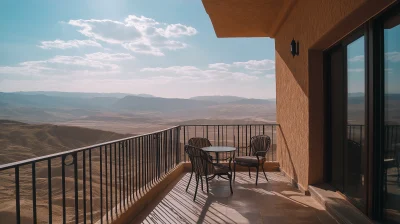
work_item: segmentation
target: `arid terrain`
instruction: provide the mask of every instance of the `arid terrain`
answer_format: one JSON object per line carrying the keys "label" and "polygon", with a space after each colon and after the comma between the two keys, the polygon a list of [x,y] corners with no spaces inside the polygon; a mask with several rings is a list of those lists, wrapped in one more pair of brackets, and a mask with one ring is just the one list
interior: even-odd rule
{"label": "arid terrain", "polygon": [[[164,129],[177,125],[200,125],[204,124],[217,125],[275,123],[275,102],[268,100],[249,99],[226,96],[202,97],[190,99],[170,99],[153,97],[148,95],[108,94],[63,93],[55,92],[25,92],[23,93],[0,93],[0,149],[0,165],[31,158],[47,155],[94,144]],[[14,169],[0,172],[0,217],[1,223],[15,223],[15,176]],[[47,161],[35,163],[36,171],[37,205],[38,223],[48,223],[48,172]],[[20,168],[21,211],[22,223],[32,223],[32,168],[30,164]],[[52,186],[52,211],[54,223],[60,223],[62,217],[61,158],[51,160]],[[93,212],[95,221],[100,218],[99,209],[100,192],[99,153],[94,150],[92,154],[93,202]],[[66,201],[67,223],[74,223],[74,191],[73,166],[66,166]],[[221,135],[220,144],[236,145],[234,140],[237,129],[225,126],[221,128]],[[82,182],[83,176],[82,158],[80,158],[78,169],[79,191],[79,209],[83,208],[82,193]],[[186,129],[186,138],[203,135],[205,129],[199,128]],[[213,144],[218,144],[215,127],[210,127],[209,137]],[[253,135],[258,130],[253,126]],[[181,141],[183,141],[183,131],[181,131]],[[245,140],[240,144],[245,146]],[[80,215],[80,222],[84,219]]]}

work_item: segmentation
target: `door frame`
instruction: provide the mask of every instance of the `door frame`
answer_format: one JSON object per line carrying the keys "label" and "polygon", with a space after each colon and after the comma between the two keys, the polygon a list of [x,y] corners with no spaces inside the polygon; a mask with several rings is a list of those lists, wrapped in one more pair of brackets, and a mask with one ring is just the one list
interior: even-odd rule
{"label": "door frame", "polygon": [[[343,74],[345,77],[343,80],[343,86],[342,90],[345,92],[343,100],[343,110],[338,112],[344,113],[345,121],[347,121],[347,108],[348,104],[347,93],[347,85],[348,87],[347,78],[348,77],[347,70],[347,46],[363,36],[364,36],[364,55],[367,56],[366,44],[367,46],[367,28],[366,24],[362,24],[351,33],[339,41],[331,47],[324,51],[324,75],[325,95],[325,113],[327,122],[325,128],[325,140],[324,173],[324,181],[328,183],[332,180],[332,135],[331,128],[332,120],[331,93],[332,87],[330,81],[331,72],[330,55],[331,53],[341,47],[343,52],[342,58],[343,70]],[[365,86],[364,91],[365,91],[364,124],[367,124],[368,99],[367,94],[367,85],[368,73],[364,71],[364,82]],[[366,214],[368,213],[367,209],[368,201],[368,185],[365,183],[365,195],[362,196],[365,200],[365,208],[361,211]],[[346,157],[344,152],[343,155],[343,188],[345,191],[345,187],[346,178],[345,174],[346,168]],[[369,160],[368,149],[368,134],[365,135],[366,140],[362,152],[367,152],[366,159],[367,161]],[[365,171],[365,177],[368,181],[368,167],[366,162],[363,168]],[[347,128],[345,124],[345,130],[343,130],[344,139],[347,139]],[[368,63],[367,58],[364,63],[365,71],[367,71]],[[347,143],[343,142],[344,147],[343,151],[346,152]],[[343,194],[349,202],[352,200]]]}
{"label": "door frame", "polygon": [[[367,160],[365,167],[365,185],[366,189],[365,194],[366,204],[364,213],[373,220],[384,220],[383,182],[384,134],[384,34],[383,23],[392,16],[399,13],[400,9],[400,2],[397,2],[363,24],[354,31],[323,52],[324,62],[324,93],[325,97],[324,112],[326,116],[326,121],[324,135],[325,140],[324,159],[324,182],[329,183],[331,179],[332,165],[331,155],[332,151],[331,145],[332,141],[331,124],[331,108],[330,104],[331,92],[331,86],[329,82],[330,72],[331,67],[329,57],[329,53],[337,47],[342,47],[345,53],[343,57],[345,68],[347,68],[346,46],[353,41],[359,38],[361,33],[365,38],[365,45],[364,49],[365,55],[365,139],[365,149]],[[343,102],[347,107],[347,101]],[[347,83],[345,84],[347,89]]]}

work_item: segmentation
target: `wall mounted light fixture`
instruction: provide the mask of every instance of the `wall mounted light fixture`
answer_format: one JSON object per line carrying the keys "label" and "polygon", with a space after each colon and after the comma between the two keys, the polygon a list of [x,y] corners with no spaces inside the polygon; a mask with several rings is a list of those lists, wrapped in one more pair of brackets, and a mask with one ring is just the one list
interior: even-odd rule
{"label": "wall mounted light fixture", "polygon": [[298,57],[299,53],[299,41],[296,42],[293,37],[293,41],[292,39],[290,46],[291,44],[291,53],[293,57],[297,55]]}

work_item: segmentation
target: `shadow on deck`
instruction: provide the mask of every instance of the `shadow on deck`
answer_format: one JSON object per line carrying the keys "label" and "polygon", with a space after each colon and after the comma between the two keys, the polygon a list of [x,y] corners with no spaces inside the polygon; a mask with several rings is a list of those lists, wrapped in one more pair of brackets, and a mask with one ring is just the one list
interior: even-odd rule
{"label": "shadow on deck", "polygon": [[276,172],[268,172],[269,183],[260,174],[258,186],[255,186],[255,176],[253,172],[251,180],[246,172],[238,172],[236,175],[236,181],[233,188],[234,193],[230,196],[229,185],[228,181],[221,179],[215,179],[210,182],[210,192],[207,196],[205,185],[203,193],[200,185],[195,203],[193,197],[196,182],[192,179],[188,192],[185,191],[191,173],[185,173],[173,183],[148,206],[140,214],[133,223],[337,223],[324,209],[320,204],[312,198],[303,194],[297,189],[292,186],[290,182],[282,173]]}

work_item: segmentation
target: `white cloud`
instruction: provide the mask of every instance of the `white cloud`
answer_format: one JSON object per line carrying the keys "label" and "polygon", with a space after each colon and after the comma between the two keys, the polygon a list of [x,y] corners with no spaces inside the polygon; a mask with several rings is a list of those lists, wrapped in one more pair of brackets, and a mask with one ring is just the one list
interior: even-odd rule
{"label": "white cloud", "polygon": [[385,53],[386,58],[388,61],[395,62],[399,62],[400,60],[400,52],[387,52],[389,53]]}
{"label": "white cloud", "polygon": [[88,54],[84,56],[66,56],[58,55],[47,60],[37,61],[28,61],[20,63],[18,66],[14,66],[0,67],[0,74],[8,74],[31,75],[43,76],[66,75],[72,75],[76,74],[87,75],[92,75],[108,73],[116,73],[120,71],[120,66],[114,62],[133,59],[134,57],[129,54],[118,53],[114,54],[99,52],[96,53]]}
{"label": "white cloud", "polygon": [[222,63],[216,63],[212,64],[208,64],[210,65],[208,67],[212,69],[224,70],[228,70],[231,66],[230,64]]}
{"label": "white cloud", "polygon": [[53,41],[43,41],[40,43],[42,44],[37,46],[43,49],[51,49],[53,48],[62,49],[77,48],[89,46],[94,47],[102,47],[102,45],[95,41],[91,40],[71,40],[65,41],[57,39]]}
{"label": "white cloud", "polygon": [[357,55],[359,56],[355,56],[349,59],[350,62],[364,62],[365,58],[364,60],[364,55]]}
{"label": "white cloud", "polygon": [[180,24],[171,24],[167,26],[165,30],[160,30],[161,34],[166,37],[173,37],[188,36],[192,36],[196,34],[197,34],[197,30],[195,28],[188,26],[190,27]]}
{"label": "white cloud", "polygon": [[161,73],[165,76],[169,76],[176,77],[180,79],[189,79],[193,81],[203,82],[221,80],[233,79],[246,81],[259,79],[258,77],[250,75],[245,73],[233,71],[218,70],[208,69],[202,69],[192,66],[172,66],[170,67],[162,67],[144,68],[140,70],[142,72]]}
{"label": "white cloud", "polygon": [[[386,60],[393,62],[399,62],[400,60],[400,52],[388,52],[386,53],[385,54]],[[350,62],[362,62],[366,59],[364,59],[364,55],[360,55],[349,59]]]}
{"label": "white cloud", "polygon": [[159,67],[153,67],[143,68],[139,71],[149,73],[149,75],[154,75],[154,73],[160,73],[166,76],[170,76],[190,79],[200,82],[207,81],[224,80],[231,79],[245,81],[256,80],[261,77],[268,78],[274,78],[276,74],[268,74],[263,76],[259,76],[268,70],[273,70],[275,67],[275,62],[271,60],[266,59],[264,60],[252,60],[244,62],[234,62],[230,64],[224,63],[217,63],[209,64],[207,69],[201,69],[197,67],[193,66],[181,66]]}
{"label": "white cloud", "polygon": [[105,61],[103,60],[110,61],[117,61],[134,59],[134,58],[131,54],[121,53],[117,53],[113,54],[111,53],[95,52],[97,53],[85,54],[86,58],[93,60],[98,60]]}
{"label": "white cloud", "polygon": [[78,32],[89,38],[99,41],[105,42],[109,44],[117,44],[131,51],[142,54],[146,54],[158,56],[164,56],[164,50],[176,50],[186,48],[187,44],[175,39],[187,36],[192,36],[198,33],[195,28],[181,24],[169,24],[161,23],[151,18],[148,18],[143,16],[129,15],[124,21],[104,20],[98,20],[94,19],[86,20],[70,20],[68,24],[79,28]]}
{"label": "white cloud", "polygon": [[242,67],[249,70],[271,70],[275,69],[275,61],[267,59],[263,60],[250,60],[246,62],[235,62],[234,61],[233,66]]}
{"label": "white cloud", "polygon": [[364,69],[362,68],[355,68],[353,69],[348,69],[348,72],[356,72],[356,73],[360,72],[364,72]]}
{"label": "white cloud", "polygon": [[234,62],[231,64],[223,63],[219,63],[209,64],[208,68],[222,70],[236,69],[236,68],[248,70],[253,70],[252,74],[261,74],[261,71],[266,70],[271,70],[275,69],[275,63],[273,60],[266,59],[262,60],[251,60],[244,62]]}

